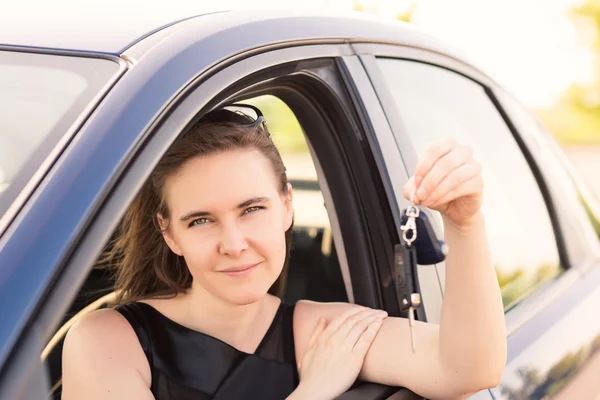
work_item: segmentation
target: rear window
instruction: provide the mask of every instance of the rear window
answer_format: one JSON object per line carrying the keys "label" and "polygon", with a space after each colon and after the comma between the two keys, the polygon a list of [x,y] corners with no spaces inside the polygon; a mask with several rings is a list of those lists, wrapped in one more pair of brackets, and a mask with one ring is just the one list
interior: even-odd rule
{"label": "rear window", "polygon": [[42,173],[46,166],[42,166],[52,153],[66,144],[66,134],[74,124],[79,123],[86,108],[119,70],[119,64],[109,60],[67,56],[48,55],[7,51],[0,51],[0,218],[2,218],[13,203],[17,203],[20,194],[26,195],[24,189],[38,171]]}

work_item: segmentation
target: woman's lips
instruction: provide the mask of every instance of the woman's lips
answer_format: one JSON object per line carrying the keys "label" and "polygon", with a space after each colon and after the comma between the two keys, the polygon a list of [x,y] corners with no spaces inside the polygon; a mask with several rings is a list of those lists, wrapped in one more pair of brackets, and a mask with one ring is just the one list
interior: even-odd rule
{"label": "woman's lips", "polygon": [[229,276],[236,277],[241,277],[249,275],[253,272],[260,263],[256,263],[254,264],[250,264],[231,267],[226,269],[222,271],[219,271]]}

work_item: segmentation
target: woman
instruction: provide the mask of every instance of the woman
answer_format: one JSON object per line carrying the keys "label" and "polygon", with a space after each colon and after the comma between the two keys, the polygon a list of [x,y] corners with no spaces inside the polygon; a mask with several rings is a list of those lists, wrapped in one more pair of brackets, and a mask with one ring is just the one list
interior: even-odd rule
{"label": "woman", "polygon": [[442,213],[446,240],[451,250],[446,260],[446,286],[440,326],[416,321],[414,328],[419,345],[416,354],[411,350],[409,326],[405,319],[388,317],[385,312],[350,304],[301,301],[294,305],[282,305],[278,297],[284,280],[293,222],[292,191],[279,155],[262,120],[224,109],[212,111],[197,122],[163,157],[127,212],[117,241],[107,258],[117,267],[116,284],[120,307],[93,312],[73,327],[66,338],[63,354],[63,399],[235,399],[248,398],[331,399],[347,390],[357,378],[407,388],[427,398],[461,398],[499,383],[505,362],[506,352],[503,306],[486,239],[484,221],[480,211],[483,187],[479,163],[474,161],[470,149],[448,141],[431,145],[419,162],[414,176],[404,187],[404,196]]}

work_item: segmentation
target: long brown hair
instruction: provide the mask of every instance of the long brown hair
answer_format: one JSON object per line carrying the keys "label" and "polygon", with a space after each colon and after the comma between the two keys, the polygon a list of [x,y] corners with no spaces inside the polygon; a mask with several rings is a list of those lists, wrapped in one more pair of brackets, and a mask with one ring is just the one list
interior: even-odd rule
{"label": "long brown hair", "polygon": [[[238,122],[247,122],[248,118],[232,113],[233,122],[208,122],[211,118],[202,118],[188,130],[167,152],[155,168],[126,212],[120,225],[116,239],[111,243],[101,262],[113,268],[117,304],[158,296],[172,296],[185,291],[191,286],[192,278],[184,259],[172,252],[165,242],[157,220],[157,213],[168,220],[169,210],[165,201],[163,189],[166,179],[174,174],[188,161],[196,157],[234,150],[258,149],[270,161],[283,194],[287,195],[288,182],[285,167],[278,151],[271,139],[265,124],[244,124]],[[278,296],[282,296],[291,246],[292,226],[285,233],[286,255],[282,272],[268,292]]]}

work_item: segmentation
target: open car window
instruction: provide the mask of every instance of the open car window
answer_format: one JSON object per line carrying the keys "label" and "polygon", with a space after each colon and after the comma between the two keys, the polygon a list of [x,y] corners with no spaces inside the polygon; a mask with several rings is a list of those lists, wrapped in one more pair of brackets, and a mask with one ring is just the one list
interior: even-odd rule
{"label": "open car window", "polygon": [[[274,96],[262,96],[242,101],[259,108],[263,114],[269,130],[286,166],[288,178],[294,189],[294,218],[293,239],[283,296],[283,302],[292,303],[302,299],[327,302],[332,301],[348,301],[348,298],[324,197],[317,177],[317,173],[306,138],[300,125],[291,109],[280,99]],[[61,359],[63,340],[70,327],[84,315],[101,308],[111,307],[115,297],[112,287],[111,271],[99,264],[89,275],[67,314],[63,317],[63,323],[44,350],[41,359],[48,369],[50,376],[52,389],[50,394],[54,400],[60,399],[61,389]]]}

